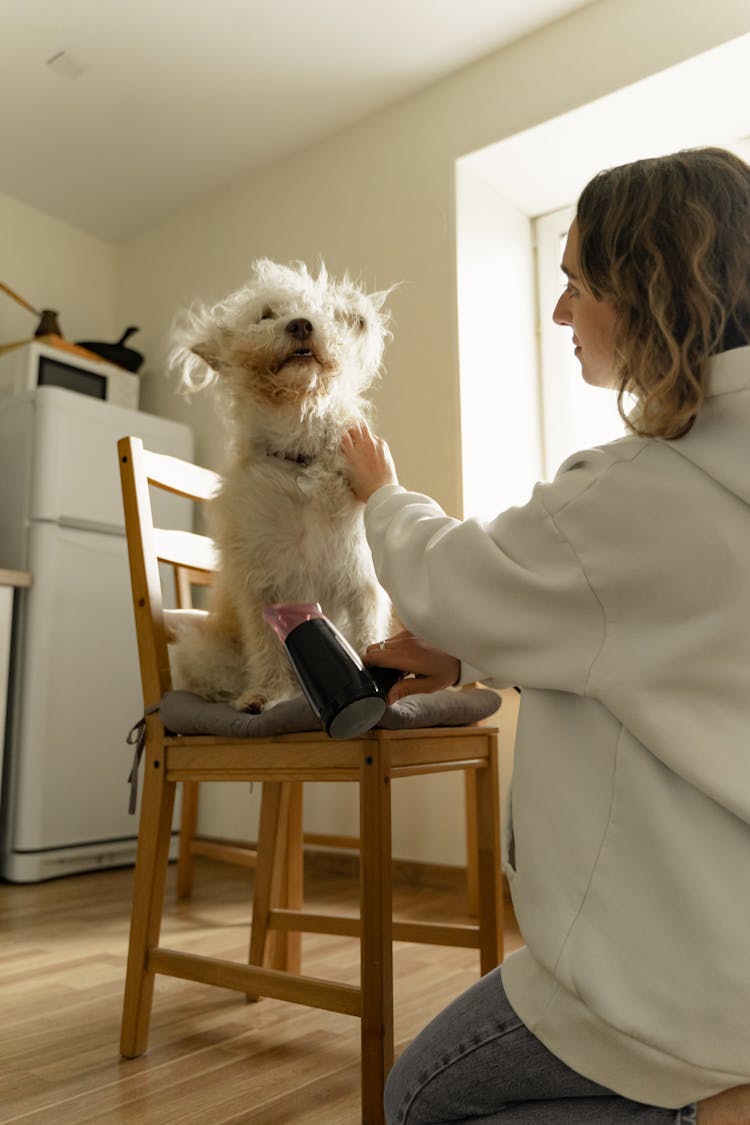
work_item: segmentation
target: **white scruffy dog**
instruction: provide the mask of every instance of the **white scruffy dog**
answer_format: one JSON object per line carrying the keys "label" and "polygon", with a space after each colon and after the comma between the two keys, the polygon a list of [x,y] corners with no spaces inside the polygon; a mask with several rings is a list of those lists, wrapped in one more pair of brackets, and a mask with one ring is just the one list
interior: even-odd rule
{"label": "white scruffy dog", "polygon": [[180,370],[185,390],[197,390],[215,381],[223,399],[228,455],[219,492],[209,507],[212,534],[219,553],[219,564],[208,617],[187,622],[178,628],[173,655],[174,683],[212,700],[229,700],[236,709],[256,711],[300,692],[282,645],[260,614],[272,602],[317,602],[358,652],[389,633],[391,605],[376,579],[364,534],[361,505],[354,499],[345,478],[340,444],[344,432],[368,413],[363,395],[378,373],[387,334],[386,292],[366,294],[346,278],[336,283],[322,265],[316,278],[300,263],[292,268],[263,259],[255,264],[249,284],[212,307],[196,304],[179,320],[170,365]]}

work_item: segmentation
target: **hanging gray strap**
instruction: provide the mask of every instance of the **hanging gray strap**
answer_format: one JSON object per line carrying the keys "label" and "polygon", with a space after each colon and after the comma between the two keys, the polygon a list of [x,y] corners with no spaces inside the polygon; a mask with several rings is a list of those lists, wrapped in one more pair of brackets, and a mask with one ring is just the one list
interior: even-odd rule
{"label": "hanging gray strap", "polygon": [[132,727],[126,738],[127,744],[135,746],[132,767],[127,781],[130,787],[129,805],[128,812],[135,815],[137,799],[139,766],[145,746],[146,730],[146,716],[155,713],[160,709],[158,704],[146,710],[143,717]]}

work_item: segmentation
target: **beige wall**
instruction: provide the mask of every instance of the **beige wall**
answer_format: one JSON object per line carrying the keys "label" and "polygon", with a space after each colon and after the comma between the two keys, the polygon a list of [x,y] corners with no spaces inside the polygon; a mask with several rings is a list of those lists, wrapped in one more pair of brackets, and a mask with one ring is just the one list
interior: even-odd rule
{"label": "beige wall", "polygon": [[[58,309],[61,330],[67,339],[112,339],[120,334],[116,321],[116,278],[118,255],[115,247],[49,215],[0,193],[0,279],[33,306]],[[0,292],[0,342],[7,343],[30,338],[37,327],[37,318]]]}
{"label": "beige wall", "polygon": [[[454,163],[457,157],[525,129],[750,30],[750,10],[743,0],[601,0],[378,115],[216,194],[119,248],[118,321],[142,325],[138,347],[148,355],[142,401],[144,409],[190,421],[196,429],[199,461],[218,467],[223,441],[208,398],[186,406],[160,372],[167,328],[176,310],[196,296],[218,297],[243,281],[249,262],[257,256],[314,261],[322,255],[333,272],[347,269],[375,288],[402,282],[392,299],[394,339],[387,352],[387,372],[377,393],[378,425],[391,444],[405,485],[431,492],[450,512],[461,513],[461,487],[454,208]],[[445,779],[415,786],[408,819],[395,810],[395,852],[408,858],[460,863],[464,851],[460,809]],[[257,797],[219,791],[203,802],[203,828],[228,835],[246,834],[256,809]],[[310,800],[310,828],[347,831],[355,822],[351,798],[327,789]],[[513,722],[504,722],[506,785]]]}

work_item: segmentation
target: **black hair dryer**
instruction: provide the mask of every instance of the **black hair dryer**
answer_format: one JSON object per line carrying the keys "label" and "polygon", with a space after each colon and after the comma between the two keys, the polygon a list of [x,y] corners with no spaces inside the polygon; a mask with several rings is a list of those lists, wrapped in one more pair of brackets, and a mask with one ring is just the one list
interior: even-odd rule
{"label": "black hair dryer", "polygon": [[386,692],[400,674],[389,669],[368,670],[349,643],[324,614],[318,603],[283,603],[266,606],[261,615],[274,630],[285,647],[289,660],[312,710],[324,725],[327,734],[334,739],[344,739],[356,737],[373,728],[382,717],[387,707]]}

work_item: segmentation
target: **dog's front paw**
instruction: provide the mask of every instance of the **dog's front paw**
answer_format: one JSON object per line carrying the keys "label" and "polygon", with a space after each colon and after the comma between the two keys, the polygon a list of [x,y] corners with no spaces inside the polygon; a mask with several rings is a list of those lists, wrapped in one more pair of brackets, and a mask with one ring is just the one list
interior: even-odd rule
{"label": "dog's front paw", "polygon": [[247,712],[253,714],[257,714],[264,710],[267,701],[265,697],[256,691],[249,690],[244,692],[240,695],[231,701],[231,706],[236,710],[240,712]]}

